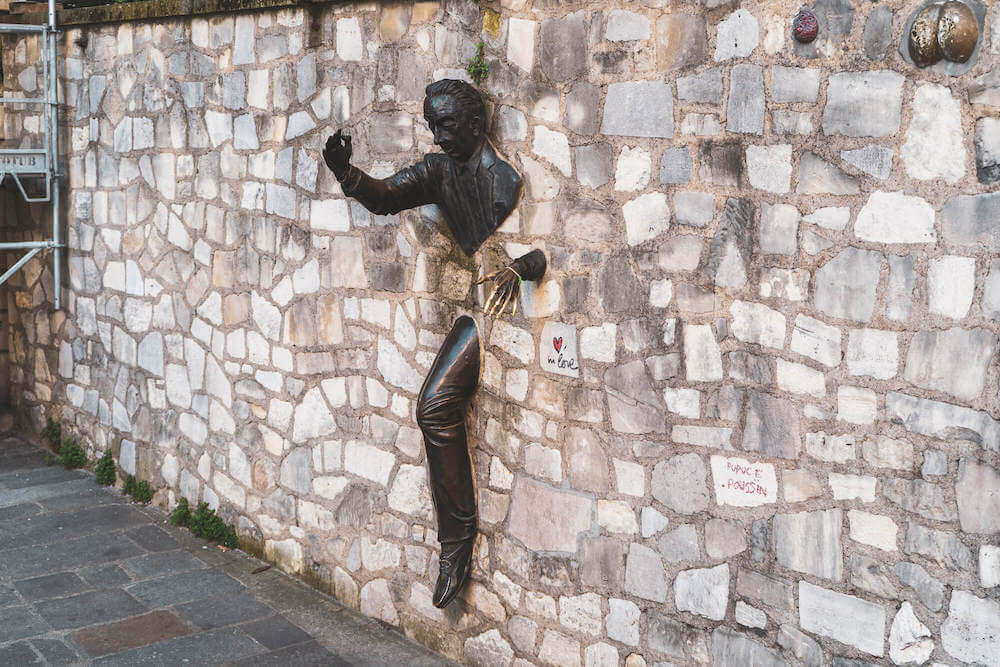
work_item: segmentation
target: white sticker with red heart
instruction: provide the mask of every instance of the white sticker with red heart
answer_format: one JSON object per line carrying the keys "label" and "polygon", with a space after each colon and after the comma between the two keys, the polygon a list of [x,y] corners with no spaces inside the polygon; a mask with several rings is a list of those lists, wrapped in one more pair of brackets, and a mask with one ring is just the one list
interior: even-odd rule
{"label": "white sticker with red heart", "polygon": [[542,369],[550,372],[575,378],[579,376],[579,371],[577,345],[577,329],[573,326],[558,322],[550,321],[544,325],[539,343],[539,357]]}

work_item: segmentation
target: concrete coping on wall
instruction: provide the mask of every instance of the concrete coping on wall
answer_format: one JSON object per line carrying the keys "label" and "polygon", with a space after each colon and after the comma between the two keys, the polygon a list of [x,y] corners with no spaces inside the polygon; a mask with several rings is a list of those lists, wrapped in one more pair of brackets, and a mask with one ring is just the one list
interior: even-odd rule
{"label": "concrete coping on wall", "polygon": [[[57,26],[62,27],[146,20],[160,18],[204,15],[292,7],[306,7],[333,4],[341,4],[343,0],[145,0],[137,2],[119,2],[103,5],[59,10],[57,16]],[[9,16],[6,20],[12,23],[41,24],[46,22],[47,16],[44,11]]]}

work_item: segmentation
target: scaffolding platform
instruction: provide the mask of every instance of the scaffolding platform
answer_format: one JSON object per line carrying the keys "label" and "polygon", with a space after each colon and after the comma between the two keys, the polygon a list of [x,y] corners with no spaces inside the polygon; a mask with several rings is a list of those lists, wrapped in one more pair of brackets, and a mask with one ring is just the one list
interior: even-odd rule
{"label": "scaffolding platform", "polygon": [[[41,105],[44,122],[42,133],[44,145],[40,148],[0,148],[0,183],[9,178],[13,181],[24,200],[31,204],[51,204],[51,234],[49,239],[36,241],[0,242],[0,251],[11,250],[24,251],[20,258],[0,276],[1,286],[31,259],[42,251],[50,250],[53,262],[54,308],[61,309],[61,284],[62,252],[65,246],[61,239],[61,214],[58,136],[58,66],[56,12],[56,0],[48,0],[48,22],[40,25],[0,23],[0,34],[39,34],[41,47],[42,85],[40,97],[0,97],[0,105]],[[30,194],[25,187],[25,180],[41,182],[40,192]]]}

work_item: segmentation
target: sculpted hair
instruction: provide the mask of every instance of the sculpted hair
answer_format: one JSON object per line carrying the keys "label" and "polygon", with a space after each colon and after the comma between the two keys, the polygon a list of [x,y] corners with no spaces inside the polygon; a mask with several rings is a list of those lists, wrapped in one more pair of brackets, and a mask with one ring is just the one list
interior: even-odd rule
{"label": "sculpted hair", "polygon": [[479,92],[472,86],[464,81],[452,79],[442,79],[428,85],[425,90],[424,113],[425,119],[428,115],[428,101],[434,97],[445,95],[454,97],[458,105],[471,121],[474,116],[480,119],[478,130],[485,132],[487,116],[485,105]]}

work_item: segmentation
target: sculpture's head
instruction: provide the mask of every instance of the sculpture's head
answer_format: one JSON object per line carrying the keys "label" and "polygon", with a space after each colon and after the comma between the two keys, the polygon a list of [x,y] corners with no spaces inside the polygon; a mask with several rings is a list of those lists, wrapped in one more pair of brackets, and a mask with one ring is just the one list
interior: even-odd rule
{"label": "sculpture's head", "polygon": [[458,160],[467,160],[481,145],[485,138],[486,110],[479,92],[472,86],[460,80],[444,79],[428,85],[425,91],[424,116],[434,136],[434,143],[440,146],[445,153]]}

